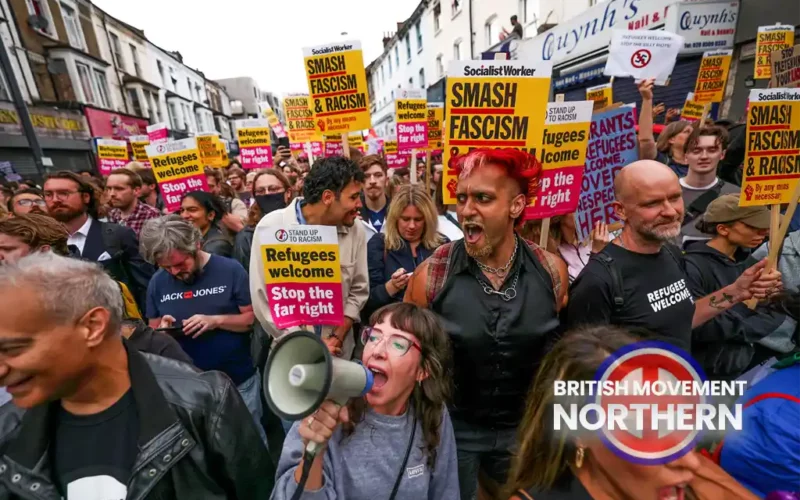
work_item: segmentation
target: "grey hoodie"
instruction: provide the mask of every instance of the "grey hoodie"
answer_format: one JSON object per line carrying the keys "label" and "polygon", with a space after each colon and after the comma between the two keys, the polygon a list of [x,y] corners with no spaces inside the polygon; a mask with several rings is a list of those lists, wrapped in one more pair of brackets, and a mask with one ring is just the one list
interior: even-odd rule
{"label": "grey hoodie", "polygon": [[[779,256],[778,269],[782,275],[783,285],[786,290],[796,292],[800,289],[800,231],[795,231],[787,235],[785,239]],[[753,252],[752,257],[758,261],[767,257],[770,247],[770,242],[766,242]]]}
{"label": "grey hoodie", "polygon": [[[409,442],[413,420],[413,409],[400,416],[380,415],[369,410],[362,421],[357,423],[352,435],[344,436],[341,427],[337,428],[328,443],[324,458],[323,473],[323,487],[316,491],[305,491],[301,499],[380,500],[388,499],[400,469]],[[440,441],[434,470],[428,467],[421,422],[417,421],[417,428],[412,449],[402,475],[396,500],[459,500],[458,471],[455,439],[449,414],[445,408],[440,429]],[[276,484],[271,499],[276,500],[287,500],[291,498],[297,487],[294,475],[304,448],[298,429],[299,424],[305,425],[304,421],[294,423],[285,440],[276,476]]]}

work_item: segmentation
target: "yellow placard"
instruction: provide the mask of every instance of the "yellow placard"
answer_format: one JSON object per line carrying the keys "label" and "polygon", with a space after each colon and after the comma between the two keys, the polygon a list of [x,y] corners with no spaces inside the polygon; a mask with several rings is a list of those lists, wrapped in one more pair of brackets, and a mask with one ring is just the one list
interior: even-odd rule
{"label": "yellow placard", "polygon": [[261,246],[266,284],[289,282],[296,283],[336,283],[341,282],[341,267],[339,263],[338,252],[339,248],[338,244],[269,244]]}
{"label": "yellow placard", "polygon": [[771,53],[777,51],[790,48],[794,45],[794,26],[786,25],[774,25],[772,26],[762,26],[758,28],[756,43],[756,51],[754,75],[754,79],[767,79],[771,78]]}
{"label": "yellow placard", "polygon": [[219,145],[219,137],[215,134],[200,134],[196,136],[197,144],[201,159],[204,165],[215,168],[220,168],[224,166],[222,156]]}
{"label": "yellow placard", "polygon": [[750,91],[746,138],[746,152],[740,201],[740,206],[769,205],[790,203],[792,195],[800,178],[800,89],[759,89]]}
{"label": "yellow placard", "polygon": [[350,41],[303,49],[305,66],[309,88],[310,100],[310,108],[314,116],[316,130],[326,134],[348,132],[369,129],[371,125],[367,84],[360,42]]}
{"label": "yellow placard", "polygon": [[150,159],[155,177],[159,183],[201,175],[204,171],[203,163],[197,147],[196,137],[182,140],[158,144],[151,144],[145,148]]}
{"label": "yellow placard", "polygon": [[[99,159],[118,160],[129,160],[127,146],[123,141],[113,141],[116,142],[120,142],[122,145],[110,145],[98,143],[97,150],[97,155]],[[111,142],[110,140],[105,142]]]}
{"label": "yellow placard", "polygon": [[362,133],[360,131],[353,134],[348,134],[348,141],[349,147],[359,150],[363,153],[364,151],[364,142]]}
{"label": "yellow placard", "polygon": [[718,51],[704,52],[696,82],[694,94],[694,101],[700,103],[709,103],[722,102],[723,99],[732,56],[732,50],[722,50]]}
{"label": "yellow placard", "polygon": [[294,96],[288,97],[283,100],[283,106],[287,127],[287,131],[291,143],[301,143],[319,140],[319,135],[315,127],[313,114],[309,106],[309,98],[306,94],[302,96]]}
{"label": "yellow placard", "polygon": [[706,108],[705,104],[696,102],[694,99],[694,93],[690,93],[688,95],[681,113],[681,120],[688,121],[698,121],[703,118],[703,114]]}
{"label": "yellow placard", "polygon": [[610,83],[586,88],[586,99],[594,102],[593,109],[598,110],[608,107],[613,103],[613,85]]}
{"label": "yellow placard", "polygon": [[398,152],[398,145],[396,140],[387,140],[385,141],[384,142],[384,153],[385,155],[392,154],[397,154]]}
{"label": "yellow placard", "polygon": [[441,150],[443,146],[442,136],[443,132],[444,110],[444,103],[427,103],[428,131],[428,149],[433,150]]}
{"label": "yellow placard", "polygon": [[[453,61],[448,68],[446,102],[447,113],[443,165],[448,166],[452,156],[465,154],[476,148],[513,148],[533,152],[541,145],[544,127],[552,66],[549,62],[533,66],[521,61],[486,60],[482,61]],[[443,173],[443,200],[445,204],[454,204],[457,183],[456,171],[446,168]]]}
{"label": "yellow placard", "polygon": [[147,135],[140,135],[136,136],[131,136],[128,138],[130,143],[133,156],[133,159],[138,162],[145,163],[149,163],[149,159],[145,149],[150,143],[149,139]]}
{"label": "yellow placard", "polygon": [[244,127],[237,129],[237,140],[240,148],[251,147],[271,147],[270,127]]}

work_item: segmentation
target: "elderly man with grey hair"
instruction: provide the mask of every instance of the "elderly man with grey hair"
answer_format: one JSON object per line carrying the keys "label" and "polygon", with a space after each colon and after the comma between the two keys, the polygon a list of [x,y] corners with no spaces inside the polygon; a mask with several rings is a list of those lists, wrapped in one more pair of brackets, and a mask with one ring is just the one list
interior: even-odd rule
{"label": "elderly man with grey hair", "polygon": [[126,345],[119,332],[124,310],[118,286],[97,264],[39,252],[0,268],[0,301],[5,307],[0,329],[0,384],[8,389],[14,400],[0,409],[0,498],[40,499],[57,498],[90,500],[114,498],[205,499],[269,498],[275,471],[242,399],[226,377],[214,372],[200,373],[183,363],[138,351]]}
{"label": "elderly man with grey hair", "polygon": [[151,327],[171,329],[182,348],[192,359],[195,365],[202,370],[218,370],[228,375],[237,387],[257,423],[260,434],[266,444],[266,435],[260,423],[263,411],[260,395],[260,379],[250,353],[250,335],[254,319],[247,273],[238,261],[202,251],[202,236],[197,228],[176,214],[147,221],[140,234],[140,250],[145,260],[160,267],[151,280],[147,292],[145,315]]}

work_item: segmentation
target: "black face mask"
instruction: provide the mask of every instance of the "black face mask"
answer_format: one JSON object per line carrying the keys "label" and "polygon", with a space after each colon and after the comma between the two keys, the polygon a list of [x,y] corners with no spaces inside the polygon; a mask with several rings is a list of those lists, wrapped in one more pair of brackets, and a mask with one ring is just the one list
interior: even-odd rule
{"label": "black face mask", "polygon": [[255,200],[263,215],[266,215],[278,209],[285,208],[287,205],[285,200],[286,198],[286,192],[277,193],[262,195],[256,195]]}

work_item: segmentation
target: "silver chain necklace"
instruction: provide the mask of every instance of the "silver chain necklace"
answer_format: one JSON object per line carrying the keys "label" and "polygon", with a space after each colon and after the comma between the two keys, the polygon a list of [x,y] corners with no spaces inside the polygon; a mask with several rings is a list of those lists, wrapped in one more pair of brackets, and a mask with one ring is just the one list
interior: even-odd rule
{"label": "silver chain necklace", "polygon": [[504,266],[498,268],[494,268],[486,265],[482,263],[476,259],[475,260],[480,270],[486,273],[494,274],[501,278],[505,277],[515,258],[518,248],[518,240],[515,236],[515,245],[514,249],[510,258]]}
{"label": "silver chain necklace", "polygon": [[511,284],[509,287],[502,291],[496,290],[490,285],[486,283],[481,279],[476,277],[479,283],[482,287],[484,292],[488,295],[498,295],[506,302],[510,301],[516,297],[517,295],[516,287],[517,285],[519,274],[519,268],[515,274]]}

